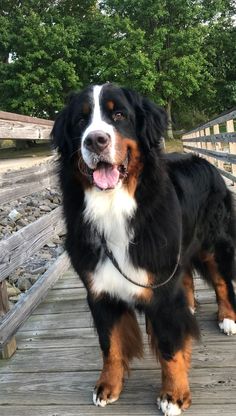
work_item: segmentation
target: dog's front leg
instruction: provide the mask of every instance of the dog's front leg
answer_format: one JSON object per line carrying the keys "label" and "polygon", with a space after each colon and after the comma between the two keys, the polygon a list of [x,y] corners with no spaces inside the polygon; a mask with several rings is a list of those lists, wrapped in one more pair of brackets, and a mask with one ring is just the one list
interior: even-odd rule
{"label": "dog's front leg", "polygon": [[149,333],[151,340],[151,344],[156,353],[161,364],[162,376],[162,388],[158,400],[158,404],[165,416],[173,416],[181,414],[181,410],[185,410],[191,405],[191,396],[188,379],[188,371],[190,366],[192,343],[192,338],[198,336],[198,329],[194,317],[187,306],[184,294],[181,291],[171,298],[165,296],[157,308],[150,307],[146,313],[150,323],[149,328]]}
{"label": "dog's front leg", "polygon": [[134,312],[127,307],[123,302],[116,301],[104,296],[102,299],[96,301],[90,297],[89,304],[98,334],[103,356],[103,369],[95,387],[93,395],[93,401],[95,405],[103,407],[110,403],[118,400],[123,387],[124,373],[129,371],[129,362],[135,357],[141,358],[142,354],[142,338]]}

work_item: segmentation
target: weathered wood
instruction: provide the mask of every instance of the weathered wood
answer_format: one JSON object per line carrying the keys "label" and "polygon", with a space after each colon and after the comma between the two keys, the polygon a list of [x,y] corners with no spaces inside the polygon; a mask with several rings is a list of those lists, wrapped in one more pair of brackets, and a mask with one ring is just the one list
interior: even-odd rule
{"label": "weathered wood", "polygon": [[62,217],[62,212],[60,206],[48,214],[45,215],[17,232],[10,237],[0,242],[0,281],[4,280],[7,276],[23,263],[27,259],[52,238],[56,233],[61,232],[64,228],[64,221]]}
{"label": "weathered wood", "polygon": [[27,169],[16,170],[7,172],[0,173],[0,204],[8,203],[17,199],[21,197],[29,195],[35,192],[41,191],[44,188],[49,188],[57,184],[56,168],[56,164],[54,158],[50,158],[49,161],[43,163]]}
{"label": "weathered wood", "polygon": [[183,143],[191,142],[196,143],[204,142],[215,143],[223,142],[228,143],[235,143],[236,141],[236,133],[217,133],[219,134],[208,135],[200,137],[182,138]]}
{"label": "weathered wood", "polygon": [[228,163],[236,164],[236,154],[233,154],[225,152],[219,152],[211,150],[204,149],[193,147],[195,146],[184,145],[183,147],[191,150],[197,153],[199,153],[207,156],[211,156],[215,158],[216,159],[222,160]]}
{"label": "weathered wood", "polygon": [[[1,373],[17,373],[54,372],[59,372],[92,371],[101,369],[102,363],[102,357],[98,343],[94,346],[80,346],[80,341],[78,337],[76,348],[67,348],[65,360],[65,348],[58,348],[44,349],[40,352],[38,349],[30,350],[22,350],[20,354],[16,354],[9,363],[5,363]],[[236,342],[228,343],[228,337],[223,335],[225,341],[218,345],[210,344],[195,344],[193,351],[191,368],[200,368],[204,367],[205,371],[210,368],[215,368],[219,356],[221,356],[221,368],[235,368],[235,356]],[[134,359],[131,366],[133,370],[142,369],[150,369],[157,368],[156,360],[146,343],[145,346],[145,354],[142,360]],[[227,350],[227,354],[221,354],[223,349]],[[60,367],[58,364],[60,361]]]}
{"label": "weathered wood", "polygon": [[33,124],[15,121],[0,120],[0,139],[2,140],[7,139],[16,140],[50,140],[50,134],[52,129],[50,126],[37,124]]}
{"label": "weathered wood", "polygon": [[[99,375],[99,371],[76,372],[65,372],[59,371],[55,373],[46,372],[40,373],[3,373],[0,377],[1,388],[0,393],[0,405],[30,405],[43,405],[47,404],[64,405],[92,405],[92,393],[95,382]],[[202,369],[192,369],[190,381],[193,397],[193,403],[209,405],[213,403],[219,406],[229,402],[235,410],[236,400],[235,390],[236,386],[236,375],[231,368],[212,368],[206,370]],[[122,414],[122,410],[121,406],[126,404],[145,405],[155,404],[157,393],[160,390],[161,378],[160,370],[148,370],[137,370],[132,373],[116,406],[119,406]],[[59,367],[61,362],[57,362]]]}
{"label": "weathered wood", "polygon": [[47,293],[50,288],[54,283],[61,275],[64,271],[68,269],[70,262],[67,254],[63,253],[53,264],[37,281],[16,304],[2,319],[0,322],[0,345],[4,345],[16,332],[18,329],[26,320],[32,313],[32,312],[37,306],[45,297]]}
{"label": "weathered wood", "polygon": [[[2,321],[1,320],[6,314],[9,310],[10,309],[8,299],[6,283],[5,281],[1,282],[0,283],[0,322]],[[4,346],[2,350],[0,348],[0,358],[9,358],[13,355],[16,350],[16,342],[15,337],[12,337]]]}
{"label": "weathered wood", "polygon": [[[231,120],[227,120],[226,125],[227,132],[230,133],[234,132],[234,120],[230,119]],[[230,154],[235,153],[236,151],[236,143],[229,143],[229,150]],[[232,165],[232,173],[235,177],[236,173],[236,167],[233,163]]]}
{"label": "weathered wood", "polygon": [[[0,412],[1,416],[75,416],[92,416],[104,414],[107,416],[128,416],[157,416],[161,414],[153,400],[148,406],[140,404],[137,406],[134,404],[123,404],[123,402],[119,404],[109,406],[101,412],[101,408],[96,408],[92,405],[80,405],[79,407],[76,405],[70,405],[66,406],[62,405],[58,406],[58,405],[35,406],[32,404],[26,407],[21,405],[15,406],[0,406]],[[210,415],[219,416],[235,416],[235,410],[233,409],[231,404],[216,405],[215,403],[211,403],[208,407],[204,404],[193,403],[191,407],[188,411],[187,415],[192,416],[212,416]]]}
{"label": "weathered wood", "polygon": [[53,121],[51,120],[34,117],[22,115],[20,114],[2,111],[0,111],[0,120],[17,121],[26,123],[39,124],[40,124],[52,127],[53,125]]}

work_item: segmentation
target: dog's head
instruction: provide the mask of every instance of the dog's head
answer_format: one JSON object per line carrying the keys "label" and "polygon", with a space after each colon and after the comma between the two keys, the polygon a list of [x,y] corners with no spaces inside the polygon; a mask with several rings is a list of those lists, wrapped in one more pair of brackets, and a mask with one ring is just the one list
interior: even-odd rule
{"label": "dog's head", "polygon": [[142,169],[144,155],[151,151],[153,147],[158,148],[166,126],[167,120],[165,111],[158,107],[147,99],[142,97],[136,93],[124,88],[120,88],[111,84],[105,84],[101,86],[90,86],[80,93],[72,95],[68,104],[57,117],[52,132],[53,143],[58,149],[64,159],[71,159],[75,160],[79,171],[84,175],[84,179],[88,186],[96,186],[102,190],[118,188],[123,184],[127,184],[133,188]]}

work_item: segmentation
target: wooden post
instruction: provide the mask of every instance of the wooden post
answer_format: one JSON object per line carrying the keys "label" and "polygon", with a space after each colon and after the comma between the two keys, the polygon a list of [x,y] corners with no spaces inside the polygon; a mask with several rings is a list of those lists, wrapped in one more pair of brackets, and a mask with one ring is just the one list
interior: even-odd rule
{"label": "wooden post", "polygon": [[[226,128],[227,132],[234,132],[234,120],[228,120],[226,123]],[[236,156],[236,143],[229,143],[229,153],[235,154]],[[236,165],[234,164],[232,164],[232,174],[235,175],[236,175]]]}
{"label": "wooden post", "polygon": [[[207,148],[206,146],[206,142],[204,141],[201,142],[201,147],[202,149],[206,149]],[[202,130],[200,130],[200,137],[204,137],[205,136],[205,132],[204,129]],[[207,156],[205,154],[201,154],[201,157],[205,158],[206,160],[207,158]]]}
{"label": "wooden post", "polygon": [[[219,134],[220,132],[219,128],[219,124],[217,124],[213,126],[213,133],[215,134]],[[224,150],[222,148],[222,143],[220,142],[216,142],[216,150],[220,152],[220,151]],[[217,161],[218,164],[218,168],[224,170],[224,162],[220,160]]]}
{"label": "wooden post", "polygon": [[[9,307],[8,299],[6,282],[2,281],[1,283],[0,281],[0,319],[8,312],[10,308]],[[16,349],[16,342],[15,337],[13,337],[5,344],[0,352],[0,358],[6,359],[9,358],[15,353]]]}
{"label": "wooden post", "polygon": [[[214,150],[213,143],[211,142],[206,142],[205,141],[207,150]],[[215,160],[214,157],[208,156],[208,161],[213,164],[214,164]],[[210,136],[210,128],[208,127],[209,128],[205,128],[205,134],[206,136]]]}

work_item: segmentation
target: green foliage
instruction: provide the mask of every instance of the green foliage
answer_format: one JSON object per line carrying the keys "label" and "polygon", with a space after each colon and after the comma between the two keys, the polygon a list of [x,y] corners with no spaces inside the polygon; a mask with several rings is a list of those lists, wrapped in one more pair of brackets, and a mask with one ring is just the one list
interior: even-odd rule
{"label": "green foliage", "polygon": [[65,98],[71,90],[79,89],[90,83],[114,82],[136,89],[167,108],[171,120],[171,111],[177,128],[187,127],[210,117],[215,113],[236,104],[236,78],[235,74],[236,54],[235,47],[236,35],[232,17],[235,13],[234,0],[90,0],[40,0],[36,2],[32,0],[2,0],[0,19],[0,109],[51,118],[63,105]]}

